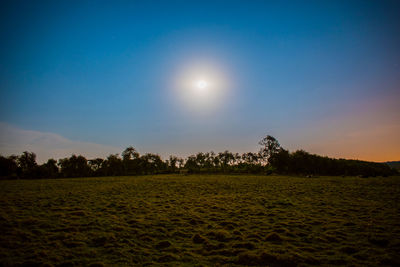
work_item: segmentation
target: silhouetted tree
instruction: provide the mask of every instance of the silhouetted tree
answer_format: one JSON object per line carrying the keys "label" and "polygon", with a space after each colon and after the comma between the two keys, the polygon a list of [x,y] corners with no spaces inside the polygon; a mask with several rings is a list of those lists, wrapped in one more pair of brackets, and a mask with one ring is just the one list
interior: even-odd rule
{"label": "silhouetted tree", "polygon": [[213,165],[216,170],[221,168],[221,160],[219,156],[219,154],[217,155],[215,155],[212,160],[213,161]]}
{"label": "silhouetted tree", "polygon": [[166,161],[167,166],[169,171],[173,173],[177,171],[178,157],[174,156],[171,155],[169,158],[170,159]]}
{"label": "silhouetted tree", "polygon": [[87,162],[86,158],[80,155],[79,156],[73,155],[69,158],[60,159],[58,164],[60,167],[60,172],[63,177],[86,177],[91,175],[91,170]]}
{"label": "silhouetted tree", "polygon": [[184,167],[185,163],[185,160],[182,158],[178,158],[177,160],[178,164],[178,168],[180,169]]}
{"label": "silhouetted tree", "polygon": [[192,155],[187,158],[184,166],[188,171],[192,173],[194,172],[198,172],[200,171],[200,167],[198,165],[196,160],[196,156]]}
{"label": "silhouetted tree", "polygon": [[105,175],[104,169],[103,168],[103,164],[104,160],[100,158],[98,158],[94,159],[88,160],[88,164],[91,170],[93,176],[101,176]]}
{"label": "silhouetted tree", "polygon": [[215,153],[212,151],[204,154],[205,159],[204,160],[204,167],[206,172],[215,172],[216,169],[214,163]]}
{"label": "silhouetted tree", "polygon": [[121,159],[118,155],[119,154],[110,154],[107,158],[103,163],[102,165],[104,170],[105,175],[110,176],[114,176],[123,175],[124,173],[124,167],[123,162]]}
{"label": "silhouetted tree", "polygon": [[6,157],[0,156],[0,178],[7,179],[14,179],[18,178],[18,171],[17,156],[13,155],[12,156]]}
{"label": "silhouetted tree", "polygon": [[167,164],[166,163],[162,161],[161,157],[156,154],[148,153],[140,157],[140,166],[143,174],[163,173],[166,172],[167,168]]}
{"label": "silhouetted tree", "polygon": [[139,168],[140,163],[140,159],[139,161],[140,156],[136,149],[131,146],[127,148],[122,152],[122,153],[124,169],[125,174],[128,175],[132,175],[137,174],[140,172]]}
{"label": "silhouetted tree", "polygon": [[257,153],[249,152],[247,153],[243,153],[242,156],[242,160],[244,163],[251,164],[257,164],[259,159],[259,155]]}
{"label": "silhouetted tree", "polygon": [[59,175],[59,169],[57,165],[57,161],[54,159],[50,159],[45,163],[43,164],[38,167],[38,177],[41,178],[57,178]]}
{"label": "silhouetted tree", "polygon": [[281,147],[278,141],[273,137],[269,135],[268,135],[262,139],[259,143],[262,147],[260,150],[260,154],[266,162],[268,162],[269,158],[273,155],[277,153],[281,150]]}
{"label": "silhouetted tree", "polygon": [[233,164],[235,160],[235,156],[230,152],[227,150],[226,150],[223,152],[218,153],[218,156],[219,160],[222,170],[222,172],[228,172],[229,170],[230,165],[232,165]]}
{"label": "silhouetted tree", "polygon": [[36,154],[32,152],[30,152],[24,151],[22,155],[20,155],[17,159],[17,164],[21,171],[21,177],[30,179],[32,178],[36,178],[37,172]]}
{"label": "silhouetted tree", "polygon": [[273,153],[270,157],[269,160],[269,164],[273,167],[276,172],[285,174],[289,172],[289,168],[291,163],[290,160],[290,156],[289,151],[288,151],[284,149],[280,149],[277,153]]}
{"label": "silhouetted tree", "polygon": [[139,154],[134,147],[131,146],[127,148],[122,152],[122,157],[124,161],[128,160],[132,160],[138,158],[139,158],[140,155]]}

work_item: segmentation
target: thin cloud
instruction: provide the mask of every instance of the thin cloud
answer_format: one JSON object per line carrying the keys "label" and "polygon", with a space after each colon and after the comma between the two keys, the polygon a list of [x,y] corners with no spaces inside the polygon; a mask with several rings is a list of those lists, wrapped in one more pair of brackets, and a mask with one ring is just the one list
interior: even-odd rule
{"label": "thin cloud", "polygon": [[47,161],[47,159],[52,158],[58,159],[71,156],[73,154],[82,155],[88,158],[102,157],[103,158],[112,153],[121,153],[122,149],[117,147],[87,142],[73,141],[54,133],[26,130],[15,127],[5,123],[0,123],[0,154],[7,156],[13,154],[20,154],[24,151],[29,151],[34,152],[37,156],[37,161],[40,163]]}

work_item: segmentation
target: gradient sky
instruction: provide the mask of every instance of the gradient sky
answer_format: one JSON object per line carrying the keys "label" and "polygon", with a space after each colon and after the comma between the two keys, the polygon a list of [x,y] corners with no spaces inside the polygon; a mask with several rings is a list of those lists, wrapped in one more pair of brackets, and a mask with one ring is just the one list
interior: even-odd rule
{"label": "gradient sky", "polygon": [[[258,151],[257,142],[267,134],[275,136],[285,148],[293,150],[302,148],[310,152],[330,156],[377,161],[400,160],[400,1],[78,1],[0,1],[0,153],[4,155],[30,150],[38,154],[39,160],[70,155],[73,149],[89,157],[113,153],[133,144],[141,153],[156,152],[165,157],[170,154],[184,156],[198,152],[230,150],[235,152]],[[175,88],[186,72],[200,65],[225,83],[225,91],[218,99],[218,105],[191,109],[191,100],[183,101],[179,91]]]}

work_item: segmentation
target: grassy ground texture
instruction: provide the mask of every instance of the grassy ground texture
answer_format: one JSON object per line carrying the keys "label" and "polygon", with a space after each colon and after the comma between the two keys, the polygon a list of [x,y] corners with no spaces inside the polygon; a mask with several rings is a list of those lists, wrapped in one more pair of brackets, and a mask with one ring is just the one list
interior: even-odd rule
{"label": "grassy ground texture", "polygon": [[250,265],[274,266],[337,265],[375,266],[380,265],[400,265],[400,177],[378,178],[329,177],[309,178],[280,176],[178,175],[161,175],[157,176],[0,181],[0,262],[3,266],[24,265],[72,266],[77,265],[107,266],[112,265],[167,265],[171,266]]}

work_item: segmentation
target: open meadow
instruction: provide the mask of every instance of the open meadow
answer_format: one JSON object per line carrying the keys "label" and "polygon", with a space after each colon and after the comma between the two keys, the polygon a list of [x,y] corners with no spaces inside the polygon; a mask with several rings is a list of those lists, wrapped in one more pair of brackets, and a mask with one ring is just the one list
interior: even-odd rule
{"label": "open meadow", "polygon": [[400,177],[381,178],[327,177],[311,178],[278,176],[224,175],[158,175],[152,176],[0,181],[0,261],[3,266],[24,265],[70,266],[81,265],[103,266],[118,265],[181,265],[190,266],[231,265],[293,266],[300,265],[354,265],[359,266],[400,265]]}

